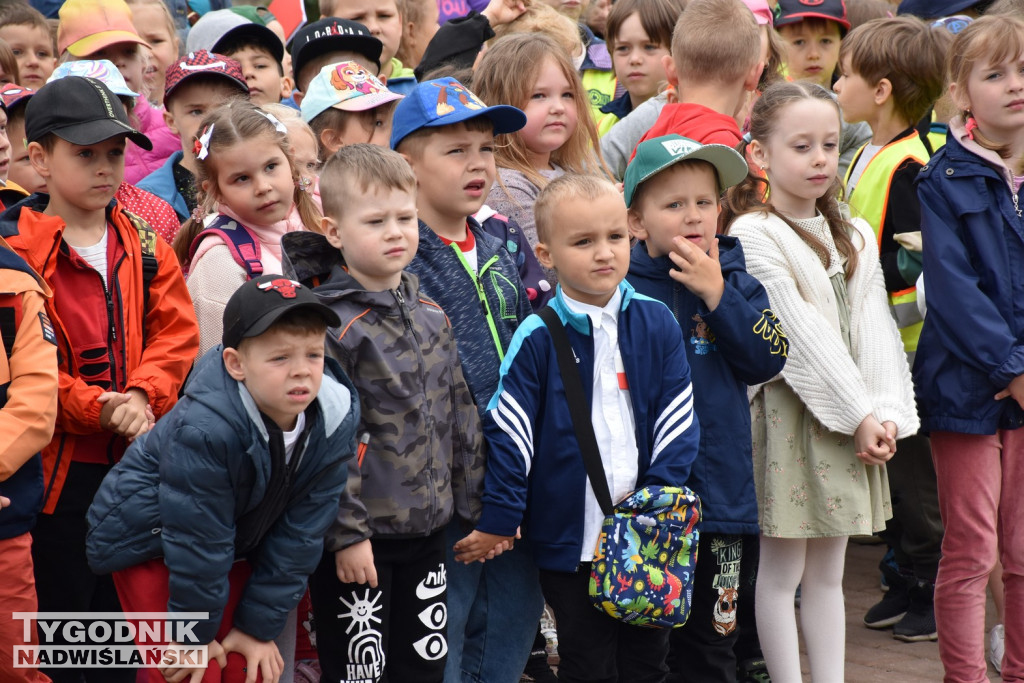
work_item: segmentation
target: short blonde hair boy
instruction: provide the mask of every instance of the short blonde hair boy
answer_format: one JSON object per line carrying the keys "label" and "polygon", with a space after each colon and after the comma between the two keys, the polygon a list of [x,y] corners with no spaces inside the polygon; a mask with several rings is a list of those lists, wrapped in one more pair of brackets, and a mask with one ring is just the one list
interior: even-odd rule
{"label": "short blonde hair boy", "polygon": [[758,26],[751,10],[740,0],[692,0],[680,16],[673,31],[671,53],[679,80],[729,84],[745,78],[758,61],[760,46],[760,35]]}
{"label": "short blonde hair boy", "polygon": [[358,201],[357,197],[373,190],[398,190],[416,196],[417,181],[413,171],[401,154],[381,146],[362,143],[344,146],[328,159],[320,174],[320,187],[332,189],[322,194],[323,218],[337,220],[343,214],[346,206]]}
{"label": "short blonde hair boy", "polygon": [[620,198],[619,192],[615,185],[605,178],[598,176],[574,174],[566,174],[551,181],[539,194],[534,206],[538,242],[545,243],[556,228],[555,215],[558,207],[565,202],[577,199],[592,201],[610,194]]}

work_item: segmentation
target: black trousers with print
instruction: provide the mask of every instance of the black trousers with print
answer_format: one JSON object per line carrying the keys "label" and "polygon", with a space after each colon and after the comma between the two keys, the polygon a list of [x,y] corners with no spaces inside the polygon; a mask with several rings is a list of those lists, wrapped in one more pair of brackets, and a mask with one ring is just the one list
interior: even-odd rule
{"label": "black trousers with print", "polygon": [[[743,552],[743,536],[709,533],[702,533],[699,541],[697,566],[695,571],[691,611],[687,623],[683,626],[672,630],[670,637],[669,667],[671,672],[667,680],[671,683],[733,683],[736,679],[736,657],[733,651],[738,636],[737,621],[740,582],[740,568]],[[748,605],[753,605],[753,593],[742,596]]]}
{"label": "black trousers with print", "polygon": [[309,584],[318,652],[324,683],[439,683],[443,680],[447,649],[446,625],[447,617],[444,535],[443,531],[424,538],[403,539],[371,538],[378,584],[375,590],[367,584],[343,583],[337,577],[334,552],[325,553]]}

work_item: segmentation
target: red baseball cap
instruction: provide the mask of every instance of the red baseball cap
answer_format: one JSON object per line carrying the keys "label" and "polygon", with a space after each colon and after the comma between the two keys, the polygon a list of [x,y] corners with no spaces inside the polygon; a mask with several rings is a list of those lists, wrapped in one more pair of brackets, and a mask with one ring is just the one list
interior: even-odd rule
{"label": "red baseball cap", "polygon": [[773,23],[776,28],[812,18],[817,18],[836,22],[842,27],[844,33],[850,29],[851,25],[848,19],[846,6],[844,0],[778,0],[778,15]]}
{"label": "red baseball cap", "polygon": [[167,69],[165,77],[165,87],[163,99],[165,106],[173,91],[184,82],[190,78],[201,75],[210,75],[217,76],[238,87],[241,93],[248,95],[249,89],[238,61],[226,56],[204,50],[197,50],[180,58]]}

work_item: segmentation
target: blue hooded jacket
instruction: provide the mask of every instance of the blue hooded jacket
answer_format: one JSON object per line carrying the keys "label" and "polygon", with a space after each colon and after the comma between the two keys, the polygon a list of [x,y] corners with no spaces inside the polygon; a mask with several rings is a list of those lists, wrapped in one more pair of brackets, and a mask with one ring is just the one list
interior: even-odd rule
{"label": "blue hooded jacket", "polygon": [[640,293],[667,304],[682,329],[694,387],[695,409],[701,425],[700,449],[686,484],[700,497],[702,505],[701,531],[727,534],[755,534],[759,531],[752,463],[750,413],[746,386],[768,381],[782,371],[786,361],[783,349],[773,342],[772,330],[781,334],[778,320],[770,309],[768,296],[760,282],[746,272],[742,247],[736,238],[719,235],[719,258],[725,285],[723,296],[714,312],[710,312],[702,300],[669,275],[674,266],[667,255],[651,259],[643,241],[633,247],[627,280]]}
{"label": "blue hooded jacket", "polygon": [[[162,556],[170,573],[169,612],[210,612],[193,631],[201,643],[214,640],[228,596],[228,573],[240,553],[235,538],[239,520],[276,492],[270,490],[271,464],[268,430],[250,393],[225,371],[220,344],[198,361],[181,401],[148,432],[136,440],[104,480],[88,512],[87,556],[92,570],[101,574],[123,569]],[[325,533],[335,517],[347,477],[346,462],[354,453],[359,407],[352,385],[335,361],[327,359],[320,392],[306,411],[305,441],[297,442],[293,456],[301,458],[291,483],[291,499],[247,554],[253,568],[232,623],[247,634],[264,641],[275,639],[283,630],[288,613],[302,598],[308,578],[321,559]]]}
{"label": "blue hooded jacket", "polygon": [[921,206],[924,272],[928,307],[913,368],[917,401],[923,429],[973,434],[994,434],[997,429],[1014,429],[1024,426],[1024,412],[1012,398],[996,401],[994,395],[1007,387],[1012,379],[1024,373],[1024,220],[1014,208],[1018,198],[1011,193],[1006,169],[999,170],[964,147],[951,131],[945,146],[931,158],[918,177],[918,194]]}

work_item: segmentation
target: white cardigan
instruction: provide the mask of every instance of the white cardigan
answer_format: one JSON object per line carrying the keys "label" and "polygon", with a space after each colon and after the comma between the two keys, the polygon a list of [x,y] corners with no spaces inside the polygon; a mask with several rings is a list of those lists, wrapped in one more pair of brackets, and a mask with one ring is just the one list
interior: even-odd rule
{"label": "white cardigan", "polygon": [[[899,439],[916,433],[919,426],[910,371],[898,329],[890,313],[873,231],[863,219],[852,219],[857,232],[852,237],[855,245],[860,244],[857,268],[847,284],[850,313],[852,357],[842,338],[833,287],[818,255],[778,216],[761,212],[739,216],[728,229],[742,243],[748,272],[762,283],[790,341],[788,359],[781,376],[817,418],[831,431],[852,435],[865,417],[872,413],[879,422],[891,421],[897,425]],[[760,385],[749,388],[751,397],[760,389]]]}

